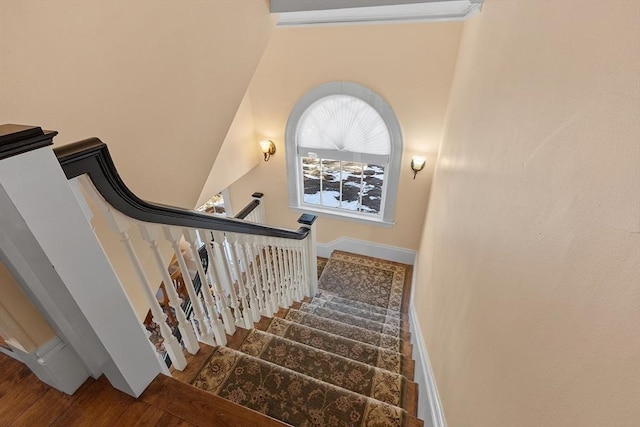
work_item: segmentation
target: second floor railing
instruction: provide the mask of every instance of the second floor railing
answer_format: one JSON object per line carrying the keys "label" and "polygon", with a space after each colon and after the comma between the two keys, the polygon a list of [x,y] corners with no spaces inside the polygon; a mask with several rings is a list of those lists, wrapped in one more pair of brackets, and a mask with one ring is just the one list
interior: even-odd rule
{"label": "second floor railing", "polygon": [[[77,181],[76,197],[90,199],[107,221],[110,231],[117,234],[134,272],[136,280],[145,297],[152,320],[158,327],[163,347],[175,369],[183,370],[187,365],[183,347],[191,354],[199,352],[199,341],[212,345],[224,345],[237,327],[250,328],[263,316],[272,317],[280,307],[285,308],[307,296],[314,296],[317,290],[316,255],[314,232],[314,216],[302,214],[297,231],[260,224],[264,219],[260,193],[254,193],[252,202],[234,218],[223,218],[185,209],[156,204],[142,200],[127,188],[117,172],[106,145],[95,138],[54,149],[68,179]],[[176,271],[170,272],[167,267],[167,249],[175,258]],[[158,284],[151,281],[152,276],[160,276],[165,294],[158,298]],[[145,245],[133,244],[137,234]],[[163,371],[168,372],[165,364],[158,354]],[[185,312],[185,301],[190,308]]]}

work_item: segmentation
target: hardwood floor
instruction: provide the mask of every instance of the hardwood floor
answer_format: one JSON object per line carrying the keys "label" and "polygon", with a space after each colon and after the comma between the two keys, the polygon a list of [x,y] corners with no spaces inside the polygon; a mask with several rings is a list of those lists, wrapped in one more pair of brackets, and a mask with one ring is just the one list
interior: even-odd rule
{"label": "hardwood floor", "polygon": [[196,426],[229,427],[257,426],[278,427],[286,425],[261,414],[230,402],[163,375],[159,375],[150,385],[140,398],[136,399],[113,388],[103,376],[98,380],[88,379],[72,397],[43,384],[26,366],[4,354],[0,354],[0,426],[24,427],[55,426],[119,426],[123,427],[138,426]]}

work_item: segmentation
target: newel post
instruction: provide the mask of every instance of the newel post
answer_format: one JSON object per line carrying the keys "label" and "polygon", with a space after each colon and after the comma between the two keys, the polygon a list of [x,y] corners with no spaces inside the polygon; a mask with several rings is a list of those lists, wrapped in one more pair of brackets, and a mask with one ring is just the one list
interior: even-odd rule
{"label": "newel post", "polygon": [[104,373],[114,387],[133,396],[139,396],[160,371],[152,349],[133,308],[98,240],[84,211],[51,148],[53,138],[57,132],[45,132],[40,127],[15,125],[0,125],[0,257],[14,273],[22,289],[40,310],[64,343],[72,347],[80,362],[69,361],[63,369],[84,368],[87,374],[96,377]]}
{"label": "newel post", "polygon": [[309,214],[302,214],[297,222],[310,231],[305,241],[306,248],[305,252],[306,256],[304,262],[307,267],[305,272],[307,276],[308,286],[305,292],[305,296],[309,297],[313,297],[317,294],[318,288],[317,261],[316,236],[316,225],[315,223],[317,216]]}
{"label": "newel post", "polygon": [[266,211],[263,203],[264,203],[262,199],[264,195],[263,193],[259,192],[254,192],[252,195],[252,199],[258,201],[259,203],[255,211],[256,213],[256,222],[262,224],[266,224]]}

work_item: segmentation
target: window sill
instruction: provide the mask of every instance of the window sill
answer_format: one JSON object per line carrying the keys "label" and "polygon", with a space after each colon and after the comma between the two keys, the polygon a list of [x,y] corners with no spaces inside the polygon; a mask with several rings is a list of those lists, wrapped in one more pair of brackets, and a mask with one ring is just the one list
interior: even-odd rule
{"label": "window sill", "polygon": [[332,211],[319,208],[294,206],[289,206],[289,208],[297,212],[304,213],[310,213],[318,216],[319,217],[324,217],[333,219],[358,223],[366,225],[373,225],[387,228],[391,228],[395,223],[386,221],[379,219],[369,218],[355,214],[339,213]]}

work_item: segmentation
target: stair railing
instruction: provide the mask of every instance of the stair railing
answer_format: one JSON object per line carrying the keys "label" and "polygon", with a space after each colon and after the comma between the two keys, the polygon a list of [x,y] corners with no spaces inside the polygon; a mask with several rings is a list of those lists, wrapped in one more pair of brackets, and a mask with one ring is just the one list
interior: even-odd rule
{"label": "stair railing", "polygon": [[[164,346],[174,368],[182,371],[187,365],[182,346],[192,355],[199,351],[199,341],[212,345],[226,345],[226,335],[233,335],[237,326],[249,329],[263,316],[272,317],[279,307],[287,307],[306,296],[314,296],[317,290],[317,272],[315,253],[314,216],[305,214],[298,220],[301,226],[297,231],[267,226],[260,223],[265,219],[261,193],[254,193],[252,202],[233,219],[147,202],[139,198],[129,190],[119,176],[106,146],[97,137],[54,149],[56,155],[68,179],[77,181],[82,190],[74,189],[78,199],[89,197],[105,217],[112,232],[117,233],[132,265],[138,282],[144,292],[153,320],[159,327]],[[193,309],[192,319],[188,319],[183,307],[183,300],[174,286],[175,278],[168,272],[165,247],[170,247],[182,273],[182,281]],[[165,286],[170,306],[163,309],[157,297],[158,285],[151,282],[143,261],[149,258]],[[131,240],[137,229],[149,251],[142,255]],[[190,272],[190,264],[201,284],[197,290]],[[170,310],[175,324],[168,324],[166,310]],[[199,259],[202,252],[208,265],[206,271]]]}

